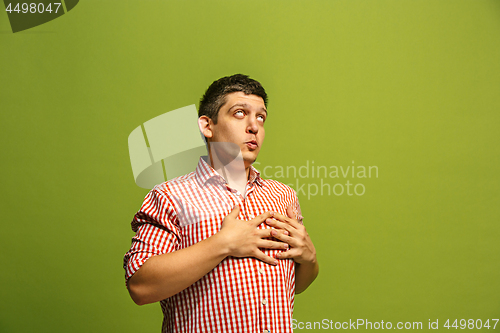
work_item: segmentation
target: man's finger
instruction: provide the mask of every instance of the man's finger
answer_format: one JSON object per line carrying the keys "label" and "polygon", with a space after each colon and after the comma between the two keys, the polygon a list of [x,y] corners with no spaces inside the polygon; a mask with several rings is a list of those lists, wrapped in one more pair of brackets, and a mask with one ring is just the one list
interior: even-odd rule
{"label": "man's finger", "polygon": [[[274,229],[274,228],[272,229],[264,229],[268,231],[269,231],[269,237],[276,237],[271,234],[273,231],[277,231],[280,234],[282,234],[286,236],[288,236],[291,234],[285,229],[278,228]],[[271,219],[267,219],[266,222],[270,220]]]}
{"label": "man's finger", "polygon": [[293,249],[283,252],[280,252],[276,254],[276,258],[281,260],[284,259],[293,259],[298,256],[298,255],[297,251],[293,251],[295,250]]}
{"label": "man's finger", "polygon": [[235,205],[232,210],[228,215],[229,216],[234,217],[232,218],[237,219],[239,214],[239,206],[237,205]]}
{"label": "man's finger", "polygon": [[271,235],[272,230],[277,230],[281,233],[288,236],[289,234],[286,230],[276,229],[267,228],[263,229],[257,229],[257,236],[260,238],[275,238],[275,237]]}
{"label": "man's finger", "polygon": [[266,220],[266,224],[275,228],[285,231],[289,235],[293,235],[294,229],[293,231],[294,228],[288,224],[284,222],[281,222],[277,220],[270,218]]}
{"label": "man's finger", "polygon": [[267,212],[258,216],[251,220],[250,221],[256,225],[254,226],[257,226],[264,222],[267,219],[273,216],[276,213],[271,212]]}
{"label": "man's finger", "polygon": [[284,242],[288,244],[292,247],[296,247],[300,245],[299,244],[298,242],[295,238],[288,236],[284,235],[276,230],[272,230],[271,232],[271,236]]}
{"label": "man's finger", "polygon": [[254,256],[256,258],[266,263],[274,266],[278,264],[278,262],[276,259],[266,255],[261,251],[259,250],[257,250]]}
{"label": "man's finger", "polygon": [[257,242],[257,247],[261,248],[270,249],[279,249],[286,250],[290,247],[289,246],[287,243],[274,241],[268,240],[261,240]]}
{"label": "man's finger", "polygon": [[294,219],[287,216],[282,215],[278,213],[274,213],[273,216],[275,219],[280,221],[285,222],[292,226],[296,228],[299,228],[300,225],[297,220]]}

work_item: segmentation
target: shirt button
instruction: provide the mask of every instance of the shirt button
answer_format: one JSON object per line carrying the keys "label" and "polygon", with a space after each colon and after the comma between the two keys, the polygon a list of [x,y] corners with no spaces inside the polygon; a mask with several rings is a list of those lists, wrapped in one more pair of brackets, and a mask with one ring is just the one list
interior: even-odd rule
{"label": "shirt button", "polygon": [[262,268],[260,268],[259,271],[260,274],[264,274],[265,270]]}
{"label": "shirt button", "polygon": [[268,299],[263,299],[262,302],[263,305],[266,305],[268,303],[267,300]]}

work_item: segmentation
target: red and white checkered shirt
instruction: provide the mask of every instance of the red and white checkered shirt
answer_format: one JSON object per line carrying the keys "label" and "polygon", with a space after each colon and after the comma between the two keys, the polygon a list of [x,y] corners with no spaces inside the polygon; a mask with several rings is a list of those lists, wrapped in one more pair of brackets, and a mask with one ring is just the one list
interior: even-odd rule
{"label": "red and white checkered shirt", "polygon": [[[237,191],[228,187],[226,181],[201,157],[196,171],[156,186],[146,197],[141,208],[132,221],[132,228],[136,233],[130,249],[123,258],[127,281],[149,257],[188,247],[213,235],[219,231],[224,217],[228,215],[236,203],[240,209],[239,220],[249,220],[269,210],[285,215],[287,206],[292,205],[296,218],[302,219],[297,196],[293,189],[277,181],[262,179],[257,171],[251,167],[245,198]],[[292,332],[291,324],[294,300],[295,284],[295,265],[292,259],[278,260],[278,266],[269,265],[255,258],[227,257],[211,271],[191,286],[175,295],[161,301],[164,318],[162,332]],[[264,249],[264,253],[274,258],[280,250],[270,250]],[[270,228],[267,224],[263,223],[258,228]]]}

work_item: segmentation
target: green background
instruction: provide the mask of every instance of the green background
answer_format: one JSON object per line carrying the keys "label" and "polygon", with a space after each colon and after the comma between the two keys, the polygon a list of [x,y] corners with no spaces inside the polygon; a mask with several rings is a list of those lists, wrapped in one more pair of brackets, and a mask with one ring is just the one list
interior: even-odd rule
{"label": "green background", "polygon": [[[198,102],[206,87],[218,77],[241,72],[261,81],[270,96],[265,145],[259,157],[260,165],[301,166],[308,161],[327,166],[378,166],[379,178],[351,179],[351,183],[363,182],[367,190],[363,196],[299,196],[305,223],[317,249],[321,274],[305,293],[296,296],[294,318],[300,321],[367,319],[371,321],[422,321],[426,329],[428,320],[469,319],[500,318],[500,200],[499,193],[500,133],[500,0],[439,1],[361,1],[172,1],[86,0],[56,20],[13,35],[5,12],[0,13],[0,96],[2,157],[1,164],[1,215],[0,332],[160,332],[162,316],[159,304],[136,307],[125,288],[122,260],[133,235],[129,224],[147,192],[134,184],[128,153],[127,136],[138,125],[167,111]],[[331,183],[346,183],[344,178],[327,180]]]}

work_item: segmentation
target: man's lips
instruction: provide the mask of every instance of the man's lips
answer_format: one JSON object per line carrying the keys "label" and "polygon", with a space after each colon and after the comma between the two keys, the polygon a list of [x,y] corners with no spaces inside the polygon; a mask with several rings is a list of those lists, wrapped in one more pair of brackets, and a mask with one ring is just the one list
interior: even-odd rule
{"label": "man's lips", "polygon": [[252,141],[249,141],[245,143],[249,149],[253,149],[251,150],[257,149],[258,145],[256,141],[254,140],[250,140]]}

